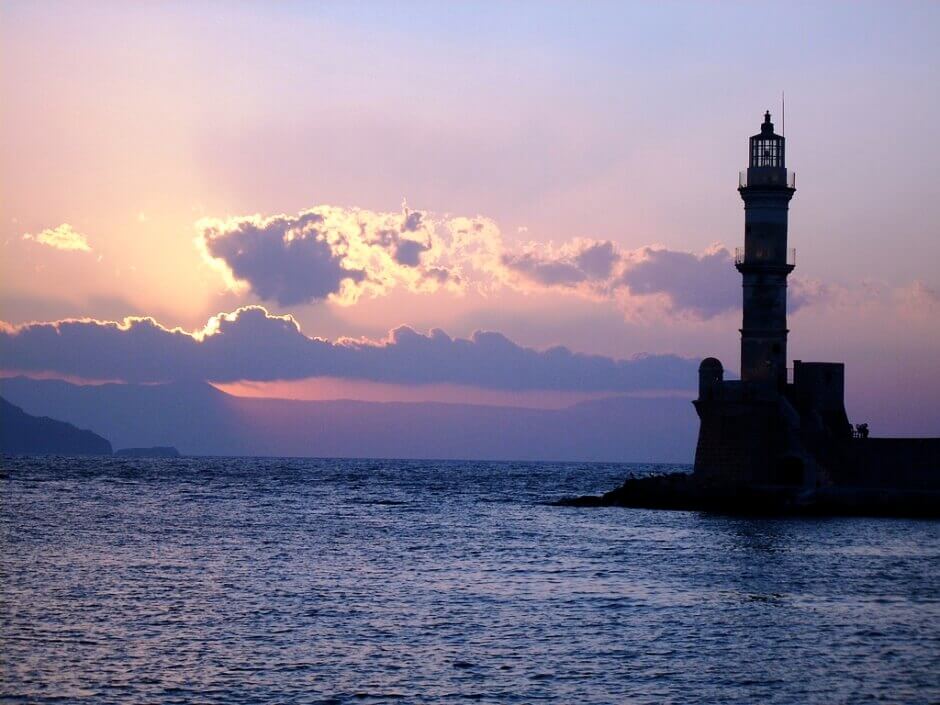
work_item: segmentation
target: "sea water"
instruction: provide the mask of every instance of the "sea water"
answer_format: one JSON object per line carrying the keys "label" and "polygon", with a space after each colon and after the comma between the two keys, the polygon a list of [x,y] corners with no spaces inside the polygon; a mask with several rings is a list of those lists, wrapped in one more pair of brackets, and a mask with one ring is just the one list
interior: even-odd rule
{"label": "sea water", "polygon": [[557,497],[610,490],[631,473],[681,469],[624,465],[354,460],[187,458],[168,460],[92,458],[6,458],[0,482],[0,608],[0,702],[231,703],[738,703],[937,702],[940,698],[940,522],[882,519],[761,519],[686,512],[551,507]]}

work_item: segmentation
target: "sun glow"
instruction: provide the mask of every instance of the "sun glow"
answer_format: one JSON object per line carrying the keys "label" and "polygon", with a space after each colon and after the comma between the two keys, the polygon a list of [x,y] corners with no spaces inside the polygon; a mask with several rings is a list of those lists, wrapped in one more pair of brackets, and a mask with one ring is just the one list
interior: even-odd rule
{"label": "sun glow", "polygon": [[282,380],[266,382],[243,381],[213,385],[218,389],[234,396],[253,398],[273,398],[314,401],[337,400],[350,400],[374,402],[431,402],[545,409],[561,409],[586,401],[618,396],[610,392],[574,392],[547,390],[512,391],[483,389],[465,385],[449,384],[411,385],[392,384],[328,377],[297,380]]}

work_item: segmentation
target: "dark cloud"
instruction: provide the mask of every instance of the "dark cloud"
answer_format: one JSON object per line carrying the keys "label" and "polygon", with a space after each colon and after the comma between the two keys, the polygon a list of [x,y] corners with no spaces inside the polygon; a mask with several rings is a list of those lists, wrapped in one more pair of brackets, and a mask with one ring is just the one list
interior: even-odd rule
{"label": "dark cloud", "polygon": [[296,217],[278,216],[262,220],[251,218],[235,219],[224,224],[206,225],[202,228],[202,241],[209,256],[225,263],[235,278],[249,283],[252,289],[261,299],[275,301],[282,305],[292,305],[319,300],[339,290],[344,279],[359,282],[365,278],[365,271],[346,267],[341,249],[330,243],[321,228],[323,217],[316,213],[308,212]]}
{"label": "dark cloud", "polygon": [[[624,271],[619,282],[628,287],[631,295],[638,296],[660,294],[666,296],[673,311],[701,318],[708,318],[741,308],[741,277],[735,270],[730,252],[725,248],[717,248],[700,256],[692,253],[645,248],[643,259]],[[788,290],[788,311],[792,313],[809,304],[828,297],[825,287],[791,277]]]}
{"label": "dark cloud", "polygon": [[575,256],[574,261],[581,271],[595,279],[607,279],[620,259],[620,255],[615,249],[614,244],[609,240],[592,244],[586,247]]}
{"label": "dark cloud", "polygon": [[449,281],[460,282],[460,277],[447,269],[436,267],[430,267],[425,270],[424,275],[426,279],[430,279],[442,284],[449,282]]}
{"label": "dark cloud", "polygon": [[420,254],[430,248],[428,245],[414,240],[402,239],[397,243],[395,251],[395,258],[398,263],[412,267],[417,267],[420,263]]}
{"label": "dark cloud", "polygon": [[[610,240],[575,239],[556,245],[533,242],[511,250],[492,220],[459,218],[441,220],[406,207],[396,214],[322,205],[293,216],[252,217],[199,221],[199,242],[209,260],[234,281],[243,283],[259,298],[286,306],[329,300],[350,306],[364,296],[381,296],[398,286],[417,294],[439,291],[463,292],[474,287],[486,292],[503,285],[525,292],[553,289],[602,301],[617,301],[627,315],[683,316],[706,319],[741,308],[740,281],[727,248],[717,246],[701,254],[651,247],[625,251]],[[826,294],[819,287],[793,279],[790,294],[790,311],[794,311]]]}
{"label": "dark cloud", "polygon": [[740,282],[734,270],[730,253],[724,247],[701,255],[664,249],[642,248],[635,251],[622,252],[612,241],[576,240],[556,250],[549,247],[531,247],[522,254],[502,254],[501,264],[513,274],[521,287],[531,284],[547,288],[575,289],[582,293],[603,298],[618,298],[618,291],[637,298],[660,295],[672,312],[706,318],[740,307]]}
{"label": "dark cloud", "polygon": [[584,283],[595,284],[606,282],[621,259],[621,255],[611,241],[594,241],[576,240],[557,251],[546,248],[533,248],[523,253],[504,253],[501,258],[502,265],[514,274],[543,287],[576,287]]}
{"label": "dark cloud", "polygon": [[167,330],[151,319],[127,319],[124,324],[87,320],[36,323],[17,328],[0,327],[0,357],[6,370],[48,372],[90,379],[116,379],[135,382],[186,380],[220,381],[294,379],[325,376],[407,384],[450,383],[509,390],[533,389],[625,392],[648,389],[679,389],[694,383],[696,363],[676,356],[653,356],[624,360],[574,353],[562,346],[540,351],[517,345],[498,332],[477,332],[469,339],[452,338],[439,329],[425,335],[404,326],[393,331],[388,341],[329,341],[305,336],[291,317],[272,316],[261,307],[247,307],[211,320],[204,331],[194,335],[178,329]]}
{"label": "dark cloud", "polygon": [[419,230],[422,226],[423,213],[419,211],[411,211],[407,213],[402,229],[405,232],[414,232]]}
{"label": "dark cloud", "polygon": [[501,258],[501,263],[513,273],[521,275],[526,279],[545,287],[551,287],[555,286],[570,287],[579,284],[588,277],[577,265],[571,262],[547,259],[531,252],[520,254],[504,254]]}
{"label": "dark cloud", "polygon": [[251,216],[223,220],[208,218],[199,221],[197,243],[207,260],[224,274],[233,288],[238,284],[250,290],[259,299],[287,306],[318,302],[328,298],[342,304],[354,304],[362,295],[381,296],[398,285],[414,292],[431,292],[442,286],[457,287],[458,277],[441,277],[439,271],[447,271],[447,228],[426,217],[422,212],[406,209],[397,213],[379,213],[361,209],[321,205],[295,215]]}
{"label": "dark cloud", "polygon": [[678,313],[688,313],[705,319],[741,307],[740,277],[734,269],[731,256],[727,249],[721,248],[700,256],[690,253],[659,249],[645,249],[645,257],[624,272],[620,282],[628,287],[631,295],[640,296],[661,294],[667,296],[671,308]]}
{"label": "dark cloud", "polygon": [[[650,246],[626,251],[610,240],[573,239],[558,246],[535,242],[510,249],[494,222],[480,218],[436,219],[426,213],[405,208],[399,213],[384,213],[322,205],[293,216],[252,217],[199,221],[200,244],[209,260],[232,279],[248,286],[258,298],[289,306],[328,299],[349,306],[364,296],[380,296],[399,286],[415,293],[430,293],[442,289],[461,293],[475,286],[484,292],[503,285],[525,292],[553,289],[602,301],[618,301],[628,317],[655,310],[657,316],[675,315],[706,319],[740,308],[740,281],[727,248],[716,246],[702,255]],[[827,294],[820,287],[793,280],[790,295],[791,312]]]}

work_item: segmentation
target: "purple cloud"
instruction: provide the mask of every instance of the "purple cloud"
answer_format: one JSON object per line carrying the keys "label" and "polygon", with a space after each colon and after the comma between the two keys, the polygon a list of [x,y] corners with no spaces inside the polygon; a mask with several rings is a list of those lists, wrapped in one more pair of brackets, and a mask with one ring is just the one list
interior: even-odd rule
{"label": "purple cloud", "polygon": [[[247,286],[258,298],[289,306],[329,299],[351,305],[364,294],[378,296],[399,285],[413,292],[434,292],[443,287],[455,292],[478,286],[485,291],[502,285],[523,291],[551,289],[621,304],[627,316],[644,311],[706,319],[740,308],[740,281],[727,248],[717,246],[701,254],[651,247],[625,251],[609,240],[574,239],[558,246],[533,242],[516,249],[506,245],[496,224],[483,218],[436,220],[421,211],[382,213],[320,205],[295,216],[251,217],[200,221],[198,243],[209,260],[229,277],[231,283]],[[794,280],[791,311],[817,299],[812,289]]]}
{"label": "purple cloud", "polygon": [[734,269],[730,252],[723,247],[699,256],[692,253],[647,248],[644,253],[645,257],[625,271],[619,282],[627,286],[631,295],[640,296],[661,294],[667,297],[671,308],[676,312],[689,313],[701,318],[709,318],[740,307],[741,301],[740,277]]}
{"label": "purple cloud", "polygon": [[406,266],[415,267],[420,264],[420,254],[430,248],[428,245],[417,241],[406,239],[400,239],[397,243],[395,249],[395,258],[398,263]]}
{"label": "purple cloud", "polygon": [[296,217],[278,216],[266,219],[244,218],[217,224],[204,223],[201,236],[203,245],[209,257],[225,263],[235,279],[247,282],[260,298],[277,302],[282,305],[293,305],[321,299],[339,290],[344,279],[359,283],[365,276],[364,270],[348,267],[344,258],[326,238],[322,229],[324,217],[316,212],[308,212]]}
{"label": "purple cloud", "polygon": [[524,288],[533,285],[544,288],[572,289],[584,294],[605,299],[620,298],[626,303],[630,298],[660,297],[670,312],[702,318],[709,318],[740,307],[740,282],[727,249],[721,248],[699,255],[692,253],[647,247],[632,251],[622,251],[610,241],[577,240],[558,249],[533,245],[521,254],[504,254],[500,261],[511,274],[509,280]]}
{"label": "purple cloud", "polygon": [[521,347],[498,332],[477,332],[469,339],[452,338],[439,329],[424,335],[404,326],[394,330],[387,341],[326,340],[305,336],[291,316],[272,316],[260,307],[247,307],[211,319],[204,330],[194,333],[165,328],[149,317],[126,319],[123,323],[77,320],[30,324],[19,327],[0,325],[0,356],[7,371],[41,371],[89,379],[116,379],[134,382],[193,380],[224,382],[243,380],[266,381],[324,376],[406,384],[450,383],[506,390],[564,390],[626,392],[651,389],[683,389],[694,383],[696,362],[671,355],[637,357],[627,360],[575,353],[561,346],[542,351]]}
{"label": "purple cloud", "polygon": [[574,258],[575,263],[587,276],[597,279],[605,279],[609,277],[621,258],[614,245],[611,241],[603,241],[590,244],[582,249]]}
{"label": "purple cloud", "polygon": [[329,298],[343,304],[355,303],[363,294],[381,295],[397,285],[413,291],[432,292],[443,286],[457,287],[457,277],[446,276],[450,271],[446,258],[446,247],[435,222],[425,218],[423,213],[406,209],[397,213],[378,213],[360,209],[319,206],[296,215],[250,216],[223,220],[207,218],[197,222],[197,244],[210,264],[220,270],[233,288],[247,288],[258,298],[287,306],[317,302]]}
{"label": "purple cloud", "polygon": [[545,287],[557,287],[570,288],[585,284],[603,283],[609,278],[615,266],[620,262],[621,256],[612,242],[608,241],[598,242],[577,240],[557,251],[545,247],[531,246],[527,251],[520,253],[505,252],[501,257],[501,264],[513,275],[523,280]]}

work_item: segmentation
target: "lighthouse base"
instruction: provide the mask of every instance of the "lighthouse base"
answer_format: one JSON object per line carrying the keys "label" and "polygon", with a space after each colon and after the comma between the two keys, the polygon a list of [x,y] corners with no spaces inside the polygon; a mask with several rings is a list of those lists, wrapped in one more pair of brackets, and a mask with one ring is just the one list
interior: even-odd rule
{"label": "lighthouse base", "polygon": [[940,438],[914,439],[866,438],[854,433],[845,413],[843,398],[843,365],[835,363],[796,363],[793,383],[778,386],[762,382],[722,381],[719,362],[710,359],[704,364],[699,398],[693,402],[701,422],[693,473],[628,479],[621,487],[600,497],[583,497],[566,500],[561,504],[580,506],[618,506],[760,514],[869,515],[940,517]]}
{"label": "lighthouse base", "polygon": [[804,492],[778,487],[739,487],[733,488],[711,485],[692,474],[678,474],[628,479],[623,485],[601,496],[585,496],[564,499],[556,503],[561,506],[590,507],[621,507],[663,510],[694,511],[757,516],[873,516],[914,517],[940,519],[940,490],[918,489],[904,490],[868,487],[830,487]]}

